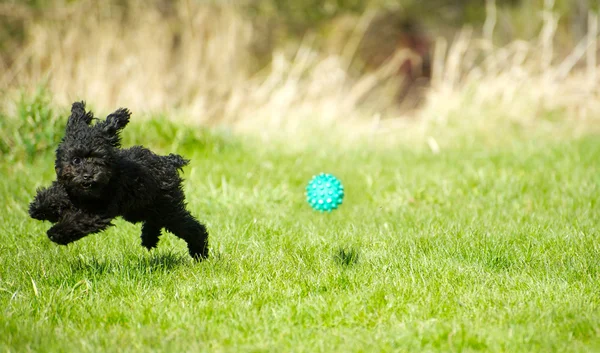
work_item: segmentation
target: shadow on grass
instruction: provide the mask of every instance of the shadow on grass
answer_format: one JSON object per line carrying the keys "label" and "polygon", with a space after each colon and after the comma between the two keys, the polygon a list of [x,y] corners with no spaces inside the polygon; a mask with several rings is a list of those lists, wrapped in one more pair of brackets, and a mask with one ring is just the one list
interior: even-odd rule
{"label": "shadow on grass", "polygon": [[335,251],[334,258],[337,263],[343,266],[349,266],[357,263],[359,258],[359,251],[353,248],[348,248],[348,249],[340,247]]}
{"label": "shadow on grass", "polygon": [[94,257],[88,258],[81,256],[74,260],[70,263],[71,271],[74,273],[95,277],[118,273],[129,272],[134,272],[141,275],[159,272],[168,272],[191,262],[188,255],[169,252],[154,252],[147,256],[139,256],[131,255],[121,260],[99,259]]}
{"label": "shadow on grass", "polygon": [[[138,258],[133,261],[133,266],[143,272],[165,271],[169,271],[174,269],[180,266],[191,262],[190,257],[186,254],[180,254],[169,252],[165,253],[153,253],[148,257]],[[137,259],[137,263],[135,262]]]}

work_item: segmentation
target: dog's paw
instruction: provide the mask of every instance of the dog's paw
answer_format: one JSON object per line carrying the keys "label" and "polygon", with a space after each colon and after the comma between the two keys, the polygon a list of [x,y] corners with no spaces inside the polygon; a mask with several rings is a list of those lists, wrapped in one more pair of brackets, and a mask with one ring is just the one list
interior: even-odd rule
{"label": "dog's paw", "polygon": [[61,233],[60,229],[56,227],[52,227],[47,231],[47,235],[50,240],[55,243],[61,245],[66,245],[70,242],[67,237],[64,236],[64,233]]}
{"label": "dog's paw", "polygon": [[208,247],[206,246],[190,246],[188,245],[189,254],[194,260],[201,261],[207,258],[208,258]]}
{"label": "dog's paw", "polygon": [[42,203],[36,198],[29,206],[29,213],[30,217],[34,219],[43,221],[47,220],[53,222],[57,222],[59,217],[56,209],[53,209]]}
{"label": "dog's paw", "polygon": [[77,225],[62,223],[57,223],[50,228],[47,232],[48,238],[55,243],[61,245],[66,245],[70,243],[74,242],[84,237],[86,234],[77,229]]}
{"label": "dog's paw", "polygon": [[39,188],[33,200],[29,206],[29,215],[34,219],[44,221],[46,220],[55,223],[58,221],[63,210],[68,208],[70,203],[65,191],[63,190],[55,183],[50,188]]}
{"label": "dog's paw", "polygon": [[34,201],[30,203],[29,207],[28,212],[31,218],[39,220],[46,220],[46,216],[44,210],[42,209],[37,201]]}
{"label": "dog's paw", "polygon": [[158,239],[154,240],[155,239],[150,240],[145,238],[143,238],[141,244],[144,247],[149,251],[157,247],[158,241]]}

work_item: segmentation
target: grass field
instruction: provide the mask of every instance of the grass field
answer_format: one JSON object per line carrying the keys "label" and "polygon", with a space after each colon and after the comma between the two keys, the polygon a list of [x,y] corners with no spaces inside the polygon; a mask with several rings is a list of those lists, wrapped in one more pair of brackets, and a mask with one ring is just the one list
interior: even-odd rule
{"label": "grass field", "polygon": [[[44,234],[49,225],[28,218],[26,208],[36,188],[53,179],[52,151],[39,152],[31,158],[4,158],[0,165],[0,219],[0,352],[196,351],[273,352],[485,351],[496,352],[600,351],[600,246],[598,242],[600,141],[594,136],[559,141],[552,139],[516,139],[504,144],[459,144],[435,154],[426,149],[401,145],[382,147],[363,142],[341,147],[321,141],[298,150],[280,142],[269,144],[217,132],[195,132],[153,121],[132,123],[123,136],[125,147],[140,142],[162,153],[178,152],[193,160],[185,170],[185,188],[192,213],[207,224],[211,235],[211,258],[196,264],[187,255],[185,244],[170,234],[164,234],[157,250],[149,253],[139,245],[140,226],[117,220],[115,227],[62,248],[50,242]],[[323,171],[334,173],[345,183],[347,196],[340,210],[330,214],[317,214],[304,202],[304,187],[313,174]]]}

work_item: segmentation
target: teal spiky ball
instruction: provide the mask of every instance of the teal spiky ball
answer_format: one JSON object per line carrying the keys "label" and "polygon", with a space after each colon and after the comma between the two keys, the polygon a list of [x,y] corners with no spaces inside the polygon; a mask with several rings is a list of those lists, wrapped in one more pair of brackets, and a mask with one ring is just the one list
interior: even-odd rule
{"label": "teal spiky ball", "polygon": [[340,181],[333,175],[324,173],[321,173],[313,177],[306,188],[307,201],[313,209],[322,212],[326,211],[330,212],[335,209],[337,209],[342,202],[344,197],[344,188]]}

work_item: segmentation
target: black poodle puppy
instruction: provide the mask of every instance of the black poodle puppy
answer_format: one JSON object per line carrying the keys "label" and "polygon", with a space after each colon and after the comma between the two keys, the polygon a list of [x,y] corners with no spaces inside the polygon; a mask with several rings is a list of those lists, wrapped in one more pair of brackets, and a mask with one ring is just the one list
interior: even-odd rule
{"label": "black poodle puppy", "polygon": [[143,222],[141,237],[143,246],[150,250],[157,246],[162,227],[186,241],[191,257],[200,260],[208,256],[208,234],[204,225],[200,223],[186,210],[181,178],[178,171],[190,162],[178,155],[160,156],[141,146],[121,149],[119,132],[129,123],[130,111],[122,108],[107,116],[105,120],[92,125],[93,113],[85,111],[85,102],[75,102],[72,107],[65,134],[56,152],[55,168],[57,179],[49,188],[38,189],[35,197],[29,208],[31,218],[55,223],[47,232],[48,237],[55,243],[66,245],[90,234],[99,232],[107,228],[115,217],[120,216],[132,223]]}

